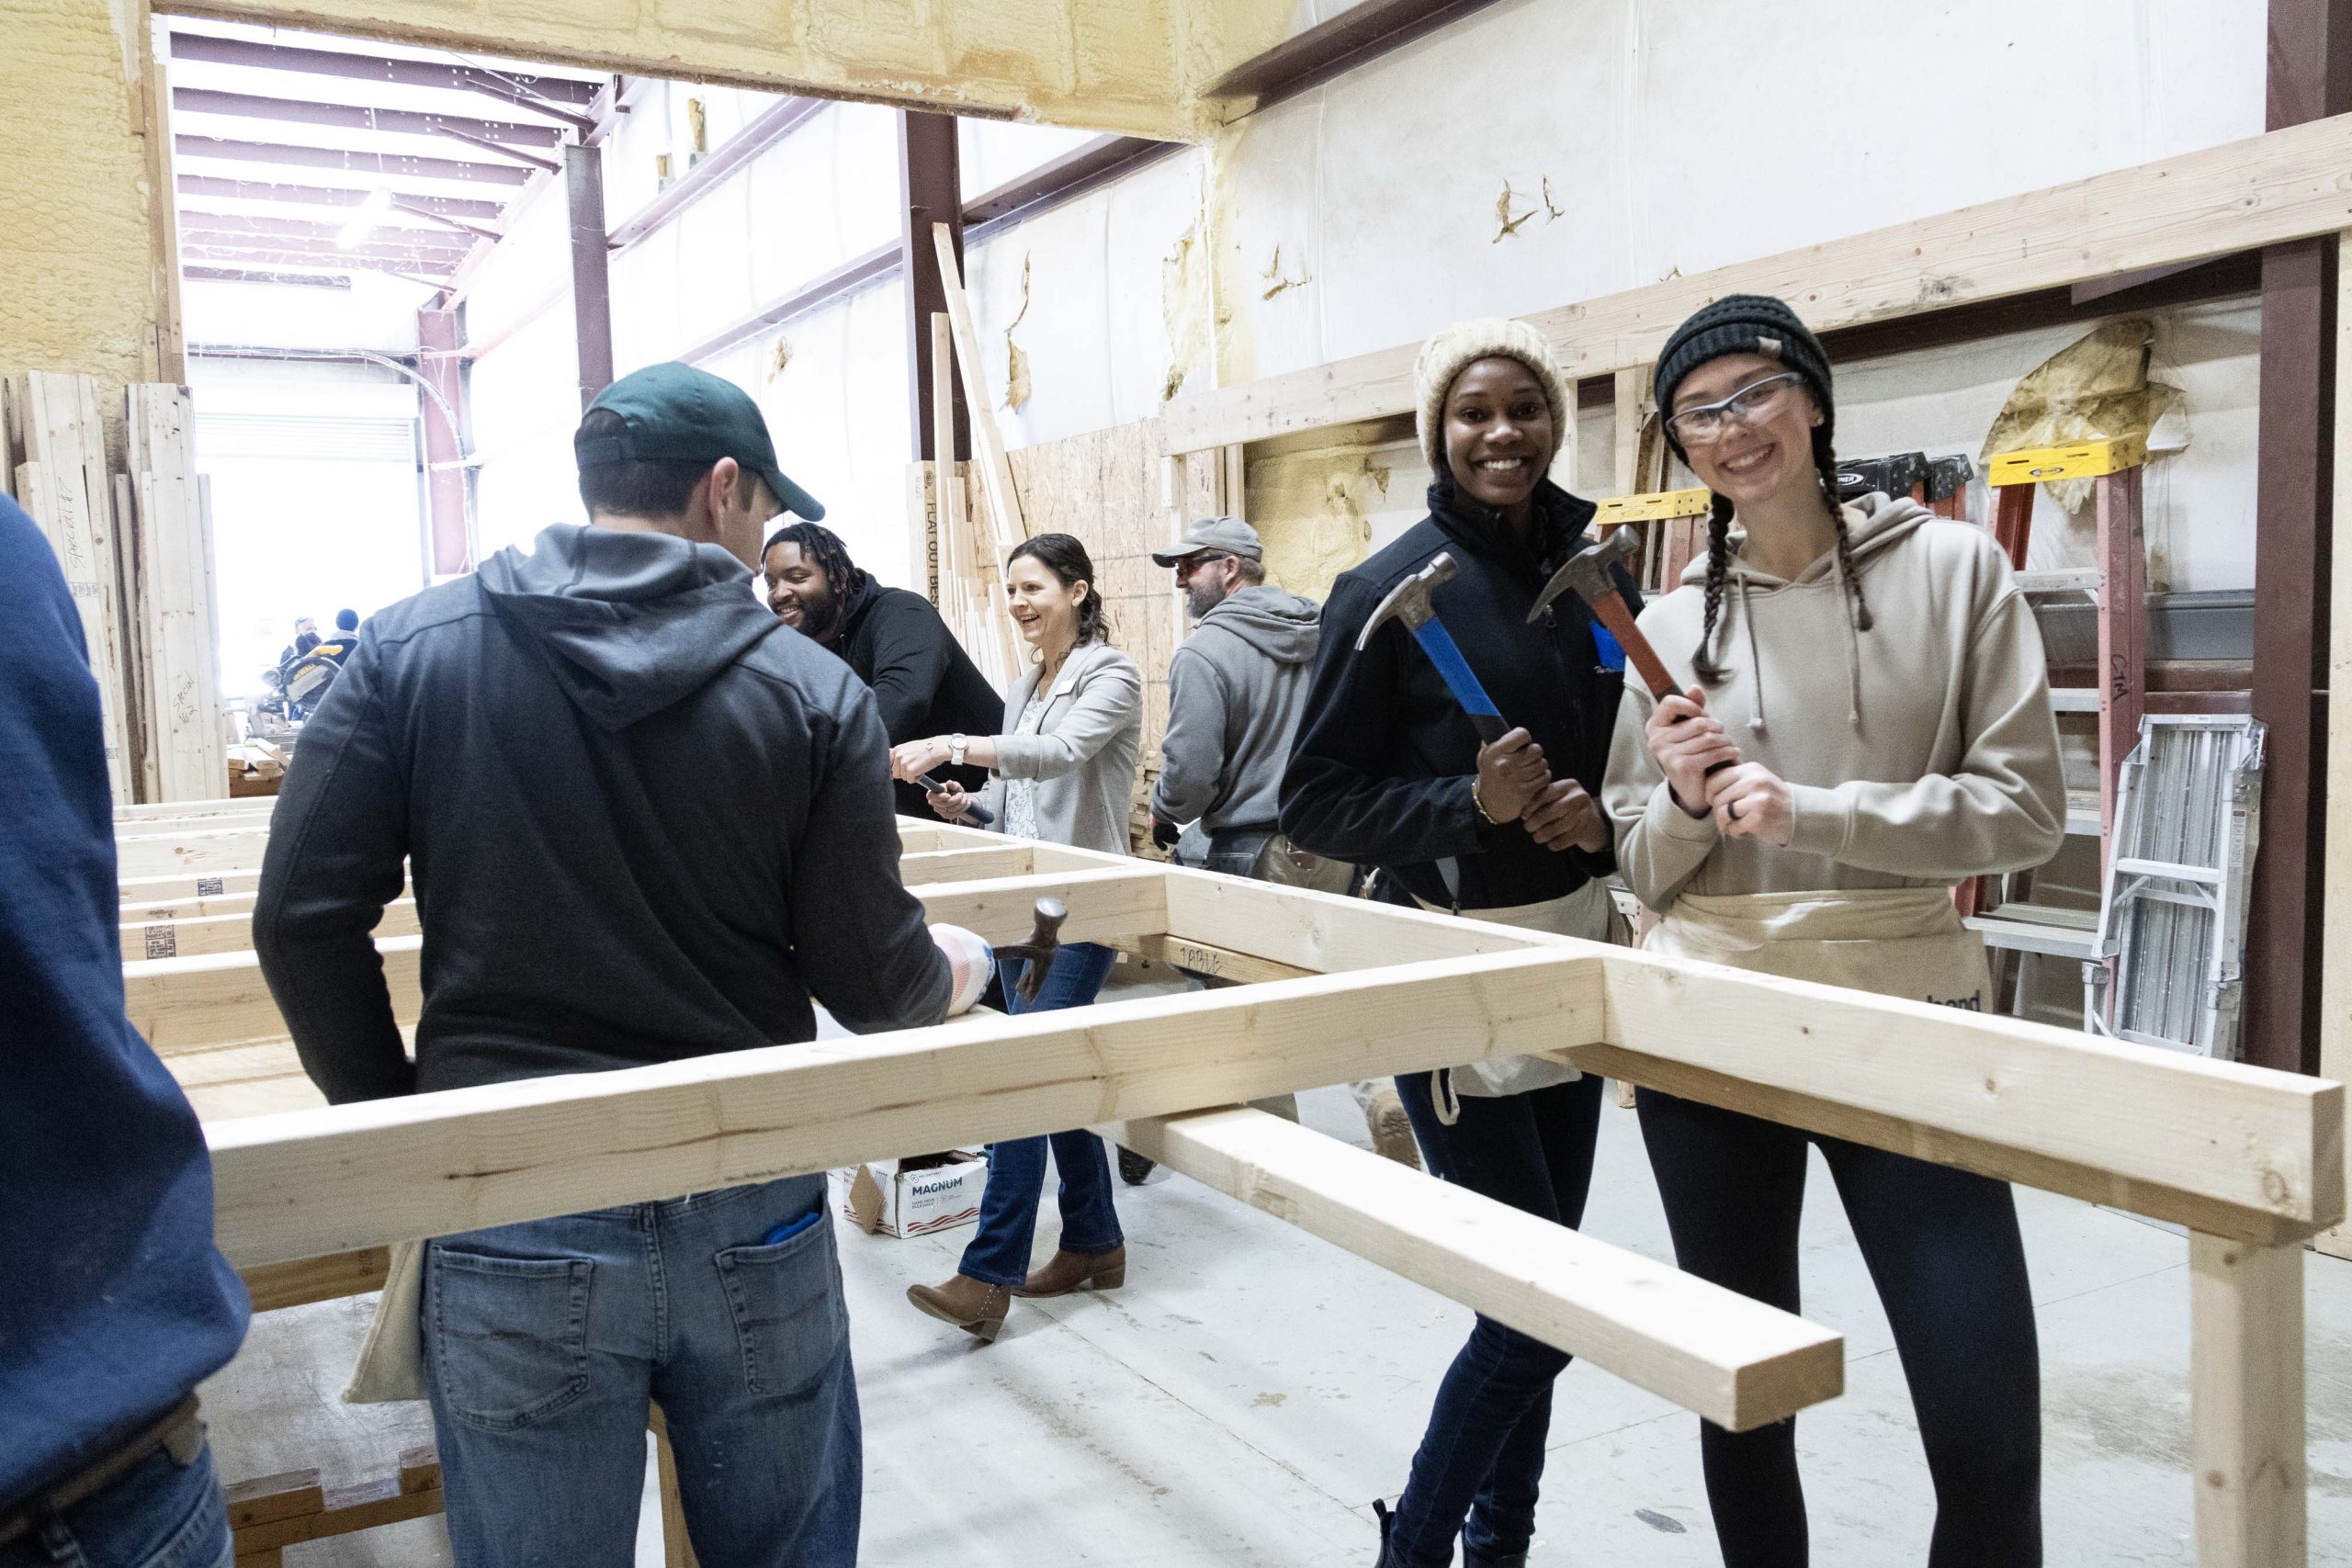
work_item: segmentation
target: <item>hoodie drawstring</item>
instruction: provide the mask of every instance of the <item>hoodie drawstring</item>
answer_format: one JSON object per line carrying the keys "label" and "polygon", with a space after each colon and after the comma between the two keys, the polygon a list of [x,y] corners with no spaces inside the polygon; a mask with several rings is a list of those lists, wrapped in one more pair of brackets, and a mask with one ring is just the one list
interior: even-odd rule
{"label": "hoodie drawstring", "polygon": [[1743,624],[1752,672],[1750,730],[1758,735],[1765,733],[1767,726],[1764,694],[1764,682],[1755,618],[1750,610],[1747,578],[1744,572],[1734,574],[1737,602],[1737,613]]}

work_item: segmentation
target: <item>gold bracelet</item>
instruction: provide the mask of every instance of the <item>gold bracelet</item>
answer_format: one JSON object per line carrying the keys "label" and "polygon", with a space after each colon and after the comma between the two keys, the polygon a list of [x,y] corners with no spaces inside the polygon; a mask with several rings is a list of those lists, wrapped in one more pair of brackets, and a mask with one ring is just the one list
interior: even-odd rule
{"label": "gold bracelet", "polygon": [[1479,795],[1480,779],[1474,774],[1472,795],[1474,807],[1480,818],[1489,825],[1498,826],[1503,825],[1500,821],[1491,816],[1484,806]]}

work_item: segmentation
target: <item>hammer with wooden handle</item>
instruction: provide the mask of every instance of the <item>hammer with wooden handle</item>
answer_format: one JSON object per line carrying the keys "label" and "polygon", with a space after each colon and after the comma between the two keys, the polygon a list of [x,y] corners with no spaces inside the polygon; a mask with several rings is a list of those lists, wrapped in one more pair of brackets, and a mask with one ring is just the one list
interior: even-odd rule
{"label": "hammer with wooden handle", "polygon": [[1603,542],[1572,556],[1550,579],[1527,616],[1532,625],[1563,592],[1574,589],[1620,644],[1657,700],[1679,694],[1679,688],[1628,610],[1609,569],[1632,558],[1639,550],[1639,541],[1632,528],[1620,526]]}
{"label": "hammer with wooden handle", "polygon": [[[1611,567],[1633,558],[1640,544],[1630,527],[1619,527],[1604,542],[1574,555],[1555,572],[1538,597],[1527,619],[1532,624],[1562,592],[1574,589],[1615,637],[1657,701],[1680,694],[1681,690],[1630,614],[1610,571]],[[1728,761],[1716,762],[1706,771],[1711,774],[1732,765]]]}
{"label": "hammer with wooden handle", "polygon": [[1452,579],[1457,568],[1450,553],[1441,552],[1419,571],[1399,581],[1376,606],[1355,640],[1355,650],[1362,652],[1383,623],[1392,618],[1400,622],[1421,646],[1477,731],[1482,743],[1491,745],[1509,730],[1498,709],[1433,609],[1432,590]]}

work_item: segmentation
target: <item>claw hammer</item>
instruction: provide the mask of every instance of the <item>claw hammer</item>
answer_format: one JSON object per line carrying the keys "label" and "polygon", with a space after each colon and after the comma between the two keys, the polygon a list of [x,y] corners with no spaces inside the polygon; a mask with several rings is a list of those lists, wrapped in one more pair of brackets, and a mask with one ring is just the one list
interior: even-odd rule
{"label": "claw hammer", "polygon": [[1033,908],[1033,930],[1028,942],[994,946],[992,954],[1000,962],[1020,961],[1026,964],[1014,989],[1023,1003],[1034,1002],[1041,992],[1060,945],[1059,933],[1069,913],[1063,901],[1049,897],[1037,899]]}
{"label": "claw hammer", "polygon": [[1434,589],[1453,578],[1457,568],[1450,553],[1439,552],[1420,570],[1397,582],[1374,609],[1355,641],[1355,650],[1362,653],[1377,629],[1392,617],[1403,625],[1419,642],[1473,724],[1483,744],[1490,745],[1509,731],[1498,709],[1435,612],[1431,598]]}
{"label": "claw hammer", "polygon": [[[1573,556],[1551,577],[1528,615],[1529,623],[1536,621],[1561,594],[1573,589],[1619,643],[1657,701],[1680,694],[1681,690],[1628,610],[1610,570],[1635,556],[1640,545],[1634,529],[1620,526],[1603,542]],[[1725,761],[1707,769],[1711,774],[1731,765]]]}

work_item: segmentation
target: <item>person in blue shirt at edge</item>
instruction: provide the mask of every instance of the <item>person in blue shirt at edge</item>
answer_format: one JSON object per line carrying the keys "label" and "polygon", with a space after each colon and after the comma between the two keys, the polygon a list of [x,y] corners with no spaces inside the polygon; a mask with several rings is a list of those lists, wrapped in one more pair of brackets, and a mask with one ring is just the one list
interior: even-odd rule
{"label": "person in blue shirt at edge", "polygon": [[175,1082],[125,1017],[117,864],[97,684],[86,659],[81,619],[50,545],[17,503],[0,496],[0,794],[8,813],[0,846],[0,1219],[8,1280],[0,1290],[0,1568],[230,1568],[232,1549],[225,1508],[192,1391],[236,1353],[248,1322],[247,1292],[213,1244],[211,1173],[198,1120]]}
{"label": "person in blue shirt at edge", "polygon": [[[1417,360],[1418,433],[1431,472],[1429,517],[1338,580],[1323,611],[1323,631],[1281,797],[1280,827],[1302,850],[1372,867],[1374,897],[1599,941],[1621,939],[1604,880],[1615,865],[1610,833],[1595,800],[1604,776],[1623,677],[1583,599],[1567,593],[1531,624],[1528,614],[1554,570],[1589,543],[1594,507],[1545,477],[1571,427],[1575,398],[1543,338],[1523,321],[1489,318],[1458,323],[1430,339]],[[1451,1562],[1457,1534],[1467,1568],[1523,1568],[1532,1534],[1555,1382],[1566,1355],[1482,1316],[1442,1381],[1396,1513],[1381,1515],[1381,1568],[1424,1568]],[[1399,1077],[1396,1083],[1431,1174],[1561,1224],[1578,1224],[1592,1171],[1600,1082],[1542,1057],[1520,1056]],[[1360,653],[1354,646],[1382,597],[1445,551],[1457,570],[1432,596],[1436,611],[1511,729],[1488,746],[1403,625],[1379,626]]]}
{"label": "person in blue shirt at edge", "polygon": [[[990,957],[972,932],[925,928],[922,905],[900,886],[887,741],[873,696],[849,667],[768,612],[752,579],[765,524],[784,507],[815,518],[823,509],[781,472],[759,408],[733,384],[679,363],[637,370],[600,393],[574,434],[587,526],[564,525],[377,614],[307,730],[276,813],[254,918],[259,960],[309,1073],[334,1103],[660,1063],[815,1037],[814,1001],[856,1032],[932,1025],[978,998]],[[862,1490],[861,1429],[840,1272],[821,1173],[442,1236],[426,1245],[413,1291],[455,1559],[471,1568],[625,1562],[637,1528],[650,1403],[667,1416],[689,1539],[705,1568],[848,1568],[856,1559]],[[408,863],[424,942],[415,1061],[405,1053],[368,932],[401,886]]]}

